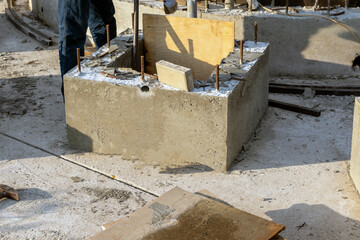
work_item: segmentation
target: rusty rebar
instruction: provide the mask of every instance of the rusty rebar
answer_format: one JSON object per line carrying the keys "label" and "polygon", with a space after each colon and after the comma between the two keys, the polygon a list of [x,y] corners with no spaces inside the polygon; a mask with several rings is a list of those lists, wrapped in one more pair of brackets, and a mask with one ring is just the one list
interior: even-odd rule
{"label": "rusty rebar", "polygon": [[132,29],[134,32],[134,13],[131,13],[132,25]]}
{"label": "rusty rebar", "polygon": [[110,27],[108,23],[106,26],[107,40],[107,47],[110,48]]}
{"label": "rusty rebar", "polygon": [[286,15],[288,15],[289,5],[289,0],[286,0]]}
{"label": "rusty rebar", "polygon": [[219,66],[217,63],[216,68],[216,90],[219,90]]}
{"label": "rusty rebar", "polygon": [[77,61],[78,69],[79,73],[81,73],[81,69],[80,58],[80,48],[77,48]]}
{"label": "rusty rebar", "polygon": [[257,40],[258,38],[257,34],[258,30],[258,25],[256,21],[255,20],[254,27],[254,38],[255,44],[257,44]]}
{"label": "rusty rebar", "polygon": [[243,54],[244,40],[241,40],[240,43],[240,64],[244,63],[243,62]]}
{"label": "rusty rebar", "polygon": [[144,83],[145,80],[144,77],[145,73],[145,69],[144,56],[141,56],[141,79]]}

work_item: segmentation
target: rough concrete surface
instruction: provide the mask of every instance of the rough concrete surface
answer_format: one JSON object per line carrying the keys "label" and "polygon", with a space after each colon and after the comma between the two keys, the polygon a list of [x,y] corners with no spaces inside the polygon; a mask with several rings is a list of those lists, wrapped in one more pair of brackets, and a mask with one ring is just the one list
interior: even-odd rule
{"label": "rough concrete surface", "polygon": [[[163,169],[147,166],[140,162],[125,160],[119,156],[99,155],[87,153],[77,153],[67,147],[64,110],[60,93],[60,80],[56,47],[37,51],[40,46],[17,30],[0,14],[0,98],[0,107],[6,106],[7,110],[0,113],[0,131],[47,150],[67,157],[148,189],[158,194],[165,192],[176,186],[192,192],[206,188],[220,198],[240,209],[285,225],[286,229],[281,235],[288,239],[358,239],[360,235],[360,200],[348,172],[351,144],[354,97],[317,96],[306,100],[300,95],[276,95],[272,97],[323,109],[321,117],[317,118],[276,109],[270,107],[256,134],[246,147],[228,173],[215,173],[201,166]],[[0,239],[86,239],[101,231],[100,225],[122,217],[155,197],[148,195],[70,163],[1,135],[0,142],[0,183],[19,189],[21,201],[1,200],[0,205]],[[113,198],[106,199],[100,189],[116,189],[115,193],[109,195],[121,196],[120,200]],[[130,192],[130,198],[120,203],[124,198],[123,191]],[[336,82],[350,81],[346,79],[332,79]],[[13,113],[21,106],[26,110]],[[359,79],[354,79],[355,84],[359,84]],[[89,188],[96,190],[88,192]]]}

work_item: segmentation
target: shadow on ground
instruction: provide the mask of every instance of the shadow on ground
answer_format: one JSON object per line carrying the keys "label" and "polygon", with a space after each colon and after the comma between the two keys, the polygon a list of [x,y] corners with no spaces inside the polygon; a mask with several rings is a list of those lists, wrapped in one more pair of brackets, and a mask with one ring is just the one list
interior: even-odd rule
{"label": "shadow on ground", "polygon": [[360,221],[346,217],[342,215],[322,204],[313,205],[303,204],[295,204],[289,208],[265,212],[267,216],[271,217],[273,221],[282,224],[286,226],[285,232],[281,235],[290,239],[360,239]]}

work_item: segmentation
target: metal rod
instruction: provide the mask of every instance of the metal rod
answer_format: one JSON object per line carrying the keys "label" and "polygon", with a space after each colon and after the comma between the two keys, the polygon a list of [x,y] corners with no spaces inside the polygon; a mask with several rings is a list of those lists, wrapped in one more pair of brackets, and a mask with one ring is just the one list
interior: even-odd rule
{"label": "metal rod", "polygon": [[139,0],[134,0],[134,32],[133,43],[132,62],[132,68],[138,71],[139,70],[138,65],[138,39],[139,21]]}
{"label": "metal rod", "polygon": [[110,47],[110,28],[109,24],[106,25],[107,39],[107,45],[109,49]]}
{"label": "metal rod", "polygon": [[240,43],[240,64],[243,64],[243,50],[244,40],[241,40]]}
{"label": "metal rod", "polygon": [[327,10],[327,14],[330,15],[330,1],[332,0],[328,0]]}
{"label": "metal rod", "polygon": [[192,18],[197,18],[197,0],[187,0],[187,17]]}
{"label": "metal rod", "polygon": [[132,23],[132,29],[134,32],[134,13],[131,13]]}
{"label": "metal rod", "polygon": [[80,48],[77,48],[77,61],[78,69],[79,73],[81,73],[81,69],[80,58]]}
{"label": "metal rod", "polygon": [[145,73],[144,75],[145,72],[145,69],[144,56],[141,56],[141,79],[144,83],[145,80],[144,77]]}
{"label": "metal rod", "polygon": [[209,7],[208,0],[205,0],[205,12],[207,12]]}
{"label": "metal rod", "polygon": [[255,20],[254,27],[254,36],[255,34],[254,39],[256,45],[257,43],[258,35],[257,37],[258,25],[256,21]]}
{"label": "metal rod", "polygon": [[250,14],[252,14],[252,0],[250,0],[249,9]]}
{"label": "metal rod", "polygon": [[220,91],[219,90],[219,66],[217,63],[216,68],[216,90]]}
{"label": "metal rod", "polygon": [[289,0],[286,0],[286,15],[288,15],[289,7]]}

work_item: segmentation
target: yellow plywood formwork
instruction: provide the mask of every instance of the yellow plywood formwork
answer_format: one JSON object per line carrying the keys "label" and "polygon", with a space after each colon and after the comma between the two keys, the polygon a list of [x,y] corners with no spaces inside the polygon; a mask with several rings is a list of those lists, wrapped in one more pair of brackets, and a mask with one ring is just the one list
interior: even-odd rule
{"label": "yellow plywood formwork", "polygon": [[235,208],[227,204],[214,200],[214,195],[206,196],[206,192],[201,195],[188,192],[178,188],[174,188],[130,215],[126,218],[106,225],[107,230],[90,239],[95,240],[105,239],[114,240],[125,240],[139,239],[148,240],[207,239],[211,240],[216,239],[239,240],[237,239],[252,240],[261,239],[268,240],[274,237],[285,228],[284,226],[253,215]]}
{"label": "yellow plywood formwork", "polygon": [[352,140],[351,159],[350,174],[357,189],[359,193],[360,191],[360,98],[355,98],[354,114],[353,119],[353,131]]}
{"label": "yellow plywood formwork", "polygon": [[207,80],[216,65],[232,51],[234,47],[234,22],[201,19],[173,17],[160,15],[143,14],[143,28],[145,49],[146,69],[148,73],[154,74],[156,71],[155,63],[161,60],[163,60],[192,69],[195,79],[200,80]]}

